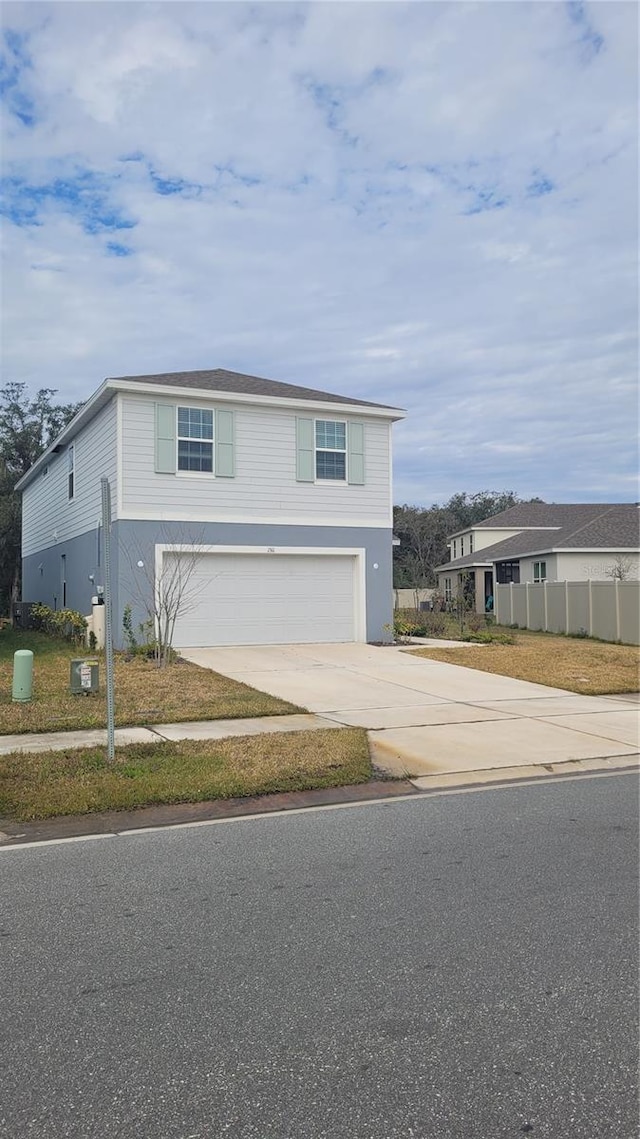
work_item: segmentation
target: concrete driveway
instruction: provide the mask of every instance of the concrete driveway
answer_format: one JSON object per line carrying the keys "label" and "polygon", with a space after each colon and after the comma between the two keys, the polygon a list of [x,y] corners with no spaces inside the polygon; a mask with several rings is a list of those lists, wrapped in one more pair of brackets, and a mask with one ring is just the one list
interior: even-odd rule
{"label": "concrete driveway", "polygon": [[318,645],[235,647],[180,650],[188,660],[258,689],[303,706],[333,723],[368,728],[375,762],[394,772],[422,776],[633,756],[639,751],[639,707],[635,697],[588,697],[553,688],[416,657],[398,646],[378,647],[361,644],[322,644]]}

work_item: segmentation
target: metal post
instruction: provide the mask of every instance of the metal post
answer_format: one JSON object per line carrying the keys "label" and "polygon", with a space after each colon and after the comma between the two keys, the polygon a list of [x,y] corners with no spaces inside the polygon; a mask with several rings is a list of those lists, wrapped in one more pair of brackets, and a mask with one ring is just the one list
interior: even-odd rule
{"label": "metal post", "polygon": [[115,719],[113,637],[111,580],[111,502],[110,485],[107,477],[101,477],[101,484],[104,567],[105,631],[105,650],[107,701],[107,744],[108,760],[113,763],[115,756]]}

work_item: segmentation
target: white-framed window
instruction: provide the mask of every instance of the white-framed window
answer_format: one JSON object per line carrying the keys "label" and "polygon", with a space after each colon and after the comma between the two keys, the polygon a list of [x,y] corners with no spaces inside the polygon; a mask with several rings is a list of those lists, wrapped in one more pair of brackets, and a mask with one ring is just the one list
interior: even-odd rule
{"label": "white-framed window", "polygon": [[214,413],[211,409],[177,406],[177,468],[178,472],[204,473],[213,474],[214,466],[213,458],[214,440]]}
{"label": "white-framed window", "polygon": [[464,555],[464,535],[460,540],[460,556],[463,557]]}
{"label": "white-framed window", "polygon": [[346,423],[341,421],[325,420],[317,419],[315,423],[315,475],[317,480],[346,481],[347,475],[347,440]]}
{"label": "white-framed window", "polygon": [[546,561],[534,562],[533,571],[533,577],[534,583],[539,583],[545,581],[547,577],[546,565]]}
{"label": "white-framed window", "polygon": [[473,535],[472,532],[469,536],[469,553],[471,554],[474,552],[473,547]]}
{"label": "white-framed window", "polygon": [[68,489],[68,499],[71,500],[75,497],[75,449],[74,444],[70,444],[67,451]]}
{"label": "white-framed window", "polygon": [[444,597],[446,602],[450,602],[452,599],[452,581],[451,577],[445,577],[444,582]]}
{"label": "white-framed window", "polygon": [[455,560],[457,556],[457,540],[453,538],[452,549],[452,560]]}

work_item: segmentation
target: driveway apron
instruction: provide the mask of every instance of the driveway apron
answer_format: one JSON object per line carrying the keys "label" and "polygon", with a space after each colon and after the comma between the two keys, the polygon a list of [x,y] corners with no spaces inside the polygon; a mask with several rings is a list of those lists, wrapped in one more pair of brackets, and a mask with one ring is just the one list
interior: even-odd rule
{"label": "driveway apron", "polygon": [[418,776],[562,762],[636,756],[639,750],[639,710],[635,697],[590,697],[451,664],[415,657],[401,647],[358,644],[322,644],[314,645],[228,647],[180,650],[186,659],[255,688],[294,703],[339,724],[367,728],[374,762],[392,773]]}

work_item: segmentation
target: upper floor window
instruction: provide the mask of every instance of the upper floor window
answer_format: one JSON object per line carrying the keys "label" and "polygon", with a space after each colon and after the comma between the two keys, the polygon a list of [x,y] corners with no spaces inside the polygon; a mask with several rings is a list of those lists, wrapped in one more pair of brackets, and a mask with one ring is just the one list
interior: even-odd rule
{"label": "upper floor window", "polygon": [[74,444],[70,444],[67,451],[68,473],[68,496],[69,500],[73,499],[75,494],[75,449]]}
{"label": "upper floor window", "polygon": [[453,538],[452,549],[452,560],[455,560],[457,556],[457,540]]}
{"label": "upper floor window", "polygon": [[469,536],[469,553],[473,553],[473,535],[472,532]]}
{"label": "upper floor window", "polygon": [[213,473],[213,441],[214,435],[213,410],[188,407],[178,407],[177,412],[178,419],[177,442],[178,459],[177,464],[178,471]]}
{"label": "upper floor window", "polygon": [[547,576],[546,567],[546,561],[542,561],[538,562],[534,562],[533,571],[533,577],[534,583],[539,583],[545,581]]}
{"label": "upper floor window", "polygon": [[322,480],[346,481],[346,453],[347,449],[346,430],[346,423],[337,421],[315,420],[315,471],[317,479]]}
{"label": "upper floor window", "polygon": [[464,537],[461,537],[460,542],[460,554],[462,558],[464,555]]}

